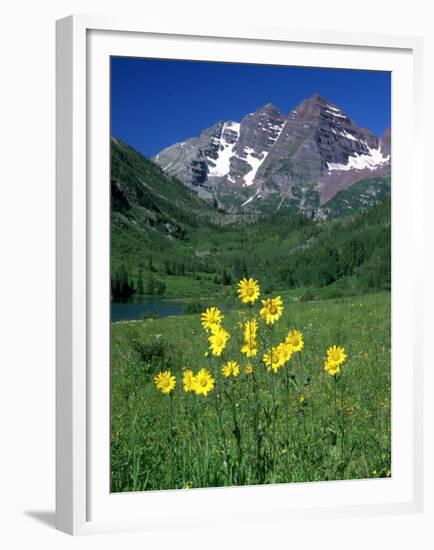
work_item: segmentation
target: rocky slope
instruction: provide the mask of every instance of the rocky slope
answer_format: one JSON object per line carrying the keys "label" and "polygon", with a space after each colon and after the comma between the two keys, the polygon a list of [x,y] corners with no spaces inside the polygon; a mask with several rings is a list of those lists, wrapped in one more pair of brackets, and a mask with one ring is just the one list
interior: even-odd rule
{"label": "rocky slope", "polygon": [[339,192],[362,180],[369,179],[375,187],[376,179],[383,186],[384,177],[390,175],[391,155],[391,135],[389,129],[380,139],[367,129],[358,127],[341,109],[318,95],[314,95],[304,101],[286,116],[270,103],[246,116],[239,122],[234,121],[220,122],[202,132],[200,136],[175,144],[159,153],[154,159],[166,173],[177,177],[188,187],[196,191],[199,196],[228,211],[303,211],[315,218],[324,215],[326,204]]}

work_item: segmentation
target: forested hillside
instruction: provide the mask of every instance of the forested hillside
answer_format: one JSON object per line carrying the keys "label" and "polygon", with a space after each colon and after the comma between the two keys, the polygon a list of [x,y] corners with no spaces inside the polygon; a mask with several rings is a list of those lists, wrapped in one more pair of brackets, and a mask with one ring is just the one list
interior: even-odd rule
{"label": "forested hillside", "polygon": [[[200,297],[205,295],[228,296],[233,290],[231,284],[245,274],[268,282],[264,290],[269,292],[294,288],[315,289],[332,286],[334,294],[359,292],[369,289],[390,289],[390,201],[388,193],[384,193],[381,204],[358,213],[324,221],[314,221],[302,214],[285,213],[240,215],[227,214],[213,208],[175,178],[166,176],[158,166],[118,140],[112,140],[112,296],[115,301],[130,300],[136,295],[151,294],[181,297]],[[345,192],[334,197],[335,209],[345,209]],[[368,181],[362,185],[365,193],[374,183]]]}

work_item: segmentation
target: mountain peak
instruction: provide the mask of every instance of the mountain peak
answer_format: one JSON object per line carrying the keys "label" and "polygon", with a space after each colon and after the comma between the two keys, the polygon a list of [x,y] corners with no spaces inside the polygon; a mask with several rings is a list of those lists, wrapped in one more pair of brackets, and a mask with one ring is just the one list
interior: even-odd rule
{"label": "mountain peak", "polygon": [[303,106],[305,107],[321,109],[331,109],[337,111],[341,111],[336,105],[319,94],[316,93],[304,100],[300,103],[299,107]]}
{"label": "mountain peak", "polygon": [[306,99],[307,102],[313,101],[317,101],[326,102],[328,101],[324,98],[318,93],[315,93],[313,94],[307,98]]}
{"label": "mountain peak", "polygon": [[264,112],[269,113],[281,114],[281,113],[277,107],[273,104],[272,103],[268,103],[266,104],[255,111],[256,113],[260,113]]}

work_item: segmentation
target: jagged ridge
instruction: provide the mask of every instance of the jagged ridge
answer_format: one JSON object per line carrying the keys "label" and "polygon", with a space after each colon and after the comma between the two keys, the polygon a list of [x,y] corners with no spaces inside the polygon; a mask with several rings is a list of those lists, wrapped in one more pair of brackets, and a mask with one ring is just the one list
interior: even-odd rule
{"label": "jagged ridge", "polygon": [[363,179],[381,177],[390,174],[390,129],[380,139],[367,129],[358,127],[340,108],[317,94],[303,101],[285,117],[274,105],[268,104],[247,115],[239,122],[234,121],[220,122],[202,132],[200,136],[172,146],[160,152],[154,159],[166,173],[175,175],[200,196],[227,210],[270,210],[274,209],[302,210],[313,216],[321,215],[323,206],[338,192]]}

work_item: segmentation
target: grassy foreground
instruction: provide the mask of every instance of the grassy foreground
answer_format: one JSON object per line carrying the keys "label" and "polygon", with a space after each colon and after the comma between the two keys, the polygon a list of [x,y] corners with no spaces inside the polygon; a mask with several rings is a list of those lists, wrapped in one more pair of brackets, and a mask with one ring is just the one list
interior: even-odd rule
{"label": "grassy foreground", "polygon": [[[240,353],[243,331],[238,324],[248,318],[248,306],[226,312],[223,325],[232,335],[221,357],[205,356],[208,349],[207,335],[201,326],[199,314],[112,325],[112,492],[250,484],[386,477],[391,475],[390,390],[391,375],[390,346],[390,294],[385,292],[336,300],[299,303],[284,302],[284,313],[267,337],[277,342],[284,339],[289,330],[297,329],[303,332],[304,350],[294,354],[288,363],[275,374],[268,372],[262,360],[267,345],[262,346],[257,356],[250,360]],[[206,367],[216,379],[214,390],[205,396],[182,391],[182,372],[186,367],[196,371]],[[344,347],[348,357],[339,379],[324,372],[324,361],[327,349],[334,344]],[[164,395],[156,389],[153,379],[157,372],[169,370],[176,376],[176,388],[172,394]],[[236,360],[242,369],[238,377],[222,377],[221,366],[229,360]],[[247,374],[244,369],[249,362],[255,374]],[[265,333],[269,328],[260,322],[259,331]]]}

